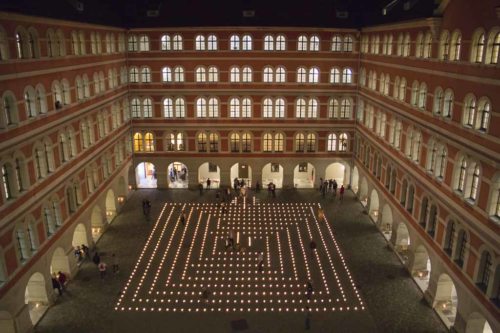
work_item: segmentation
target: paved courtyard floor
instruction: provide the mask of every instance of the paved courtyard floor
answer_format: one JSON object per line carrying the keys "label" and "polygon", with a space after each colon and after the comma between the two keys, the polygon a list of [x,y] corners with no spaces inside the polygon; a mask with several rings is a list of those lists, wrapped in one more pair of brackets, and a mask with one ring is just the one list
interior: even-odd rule
{"label": "paved courtyard floor", "polygon": [[[110,268],[106,277],[101,281],[96,266],[88,260],[83,263],[78,274],[68,285],[68,292],[59,298],[37,325],[35,332],[303,332],[308,315],[312,332],[444,332],[448,331],[431,308],[422,301],[423,295],[393,252],[388,250],[386,241],[363,211],[363,207],[348,190],[343,201],[336,200],[330,195],[324,198],[315,190],[280,191],[275,199],[266,193],[249,193],[246,199],[234,197],[221,206],[214,189],[200,196],[196,190],[140,190],[135,192],[98,242],[97,249]],[[141,203],[145,197],[153,203],[149,219],[143,217]],[[119,273],[111,272],[111,253],[116,254]],[[235,247],[227,246],[228,235],[233,235]],[[325,213],[325,220],[320,220],[317,213],[321,208]],[[313,285],[312,295],[307,295],[307,282]],[[311,250],[311,239],[317,245]],[[259,253],[264,261],[259,265]]]}

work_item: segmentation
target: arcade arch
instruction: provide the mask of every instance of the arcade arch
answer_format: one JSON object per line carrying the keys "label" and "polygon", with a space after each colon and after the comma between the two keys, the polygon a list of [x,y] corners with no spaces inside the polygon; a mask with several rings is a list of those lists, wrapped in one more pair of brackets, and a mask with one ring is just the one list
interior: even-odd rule
{"label": "arcade arch", "polygon": [[458,300],[455,286],[450,276],[444,273],[439,276],[433,307],[436,311],[448,328],[449,328],[454,324],[456,316]]}
{"label": "arcade arch", "polygon": [[466,333],[493,333],[493,331],[491,327],[484,317],[479,313],[475,312],[473,312],[469,317],[467,321],[465,332]]}
{"label": "arcade arch", "polygon": [[426,249],[423,245],[419,245],[416,249],[414,253],[413,260],[413,266],[411,270],[411,273],[415,281],[422,291],[426,291],[429,285],[429,280],[431,272],[431,262],[428,253]]}
{"label": "arcade arch", "polygon": [[231,183],[231,185],[236,177],[239,181],[243,181],[248,187],[252,187],[252,168],[248,164],[240,163],[236,163],[231,167],[230,172],[230,177]]}
{"label": "arcade arch", "polygon": [[221,172],[219,166],[215,164],[208,162],[204,162],[206,163],[201,164],[198,169],[198,182],[203,185],[204,188],[208,187],[207,186],[207,180],[210,179],[211,183],[210,187],[213,188],[219,188],[220,184],[220,174]]}
{"label": "arcade arch", "polygon": [[157,184],[156,169],[153,163],[147,162],[143,162],[138,164],[135,170],[137,188],[157,188]]}
{"label": "arcade arch", "polygon": [[111,189],[109,189],[106,196],[106,219],[108,223],[112,221],[116,215],[116,203],[114,191]]}
{"label": "arcade arch", "polygon": [[49,303],[46,286],[46,282],[44,277],[41,273],[37,272],[30,277],[25,290],[25,302],[28,306],[29,313],[33,326],[40,320],[47,309],[48,309]]}
{"label": "arcade arch", "polygon": [[283,180],[284,170],[282,165],[275,163],[268,163],[263,167],[262,172],[262,180],[261,187],[265,187],[268,185],[267,184],[271,183],[275,184],[276,188],[282,188],[283,184]]}
{"label": "arcade arch", "polygon": [[103,216],[101,210],[99,206],[94,206],[91,216],[91,220],[92,236],[95,243],[98,240],[102,234],[104,230],[104,223]]}
{"label": "arcade arch", "polygon": [[72,245],[74,247],[80,246],[83,244],[87,246],[89,245],[87,235],[87,231],[85,225],[81,223],[79,223],[76,227],[73,234]]}
{"label": "arcade arch", "polygon": [[327,180],[331,179],[335,179],[339,187],[343,184],[346,188],[349,181],[349,174],[350,168],[343,163],[337,162],[336,162],[327,166],[324,179]]}
{"label": "arcade arch", "polygon": [[407,226],[402,222],[401,221],[398,225],[396,233],[395,244],[395,248],[396,252],[400,255],[404,263],[406,264],[408,260],[408,249],[411,243],[410,237]]}
{"label": "arcade arch", "polygon": [[359,172],[357,167],[355,166],[354,165],[352,176],[352,187],[353,191],[357,194],[359,189]]}
{"label": "arcade arch", "polygon": [[168,173],[167,181],[168,183],[168,188],[188,188],[188,169],[186,165],[180,162],[173,162],[167,167]]}
{"label": "arcade arch", "polygon": [[380,227],[384,235],[387,240],[390,240],[392,236],[392,230],[393,218],[392,211],[391,207],[387,204],[385,204],[382,210],[381,221]]}
{"label": "arcade arch", "polygon": [[372,219],[376,222],[378,221],[379,213],[379,197],[377,191],[374,189],[373,189],[370,196],[369,209],[369,213]]}
{"label": "arcade arch", "polygon": [[307,162],[303,162],[295,166],[294,171],[294,184],[295,188],[314,188],[315,178],[316,175],[315,168],[312,164]]}
{"label": "arcade arch", "polygon": [[62,247],[58,247],[54,252],[52,256],[50,267],[50,273],[52,274],[56,274],[60,271],[64,273],[69,274],[70,272],[69,259]]}

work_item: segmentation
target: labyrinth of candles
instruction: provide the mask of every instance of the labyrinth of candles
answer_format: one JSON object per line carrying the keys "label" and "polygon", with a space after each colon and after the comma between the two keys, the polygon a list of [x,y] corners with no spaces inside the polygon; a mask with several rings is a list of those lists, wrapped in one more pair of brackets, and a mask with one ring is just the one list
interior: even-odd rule
{"label": "labyrinth of candles", "polygon": [[[319,221],[317,211],[322,207],[316,203],[258,203],[255,199],[237,198],[224,207],[217,203],[165,203],[115,306],[116,311],[173,312],[304,312],[308,306],[309,311],[360,311],[366,309],[335,238],[332,225],[328,220]],[[313,285],[313,292],[309,296],[307,292],[308,280]],[[234,246],[227,246],[230,232],[234,239]],[[264,257],[264,263],[259,270],[259,253]],[[311,239],[317,244],[315,250],[310,247]],[[183,211],[185,216],[185,224],[181,223]]]}

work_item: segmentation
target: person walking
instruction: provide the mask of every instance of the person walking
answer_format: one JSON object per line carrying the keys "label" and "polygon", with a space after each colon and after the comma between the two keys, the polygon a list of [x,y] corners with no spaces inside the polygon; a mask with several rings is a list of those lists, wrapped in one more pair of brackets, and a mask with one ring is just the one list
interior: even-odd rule
{"label": "person walking", "polygon": [[322,208],[318,208],[318,221],[320,222],[324,222],[325,217],[324,212]]}
{"label": "person walking", "polygon": [[57,275],[57,278],[60,285],[62,291],[64,291],[65,290],[65,286],[67,281],[67,278],[65,274],[60,271],[59,271]]}
{"label": "person walking", "polygon": [[306,295],[308,300],[310,300],[312,295],[313,289],[312,283],[309,280],[307,283]]}
{"label": "person walking", "polygon": [[92,260],[96,266],[98,266],[100,262],[100,257],[97,251],[96,252],[94,255]]}
{"label": "person walking", "polygon": [[258,256],[258,271],[261,272],[263,271],[264,257],[262,252],[260,252]]}
{"label": "person walking", "polygon": [[333,196],[336,196],[336,192],[337,192],[338,185],[335,179],[333,181]]}
{"label": "person walking", "polygon": [[310,308],[307,306],[306,307],[305,325],[305,329],[307,330],[310,330],[311,318]]}
{"label": "person walking", "polygon": [[100,262],[98,266],[98,269],[100,274],[100,278],[103,279],[104,279],[104,278],[106,274],[107,268],[107,264],[104,262]]}
{"label": "person walking", "polygon": [[345,190],[344,185],[341,185],[341,187],[339,191],[339,198],[341,202],[343,199],[344,194]]}
{"label": "person walking", "polygon": [[186,215],[184,210],[183,209],[181,215],[180,219],[183,226],[185,226],[186,220]]}
{"label": "person walking", "polygon": [[52,282],[53,289],[57,289],[60,296],[61,294],[62,296],[62,289],[60,284],[57,278],[56,277],[55,273],[54,273],[51,278]]}

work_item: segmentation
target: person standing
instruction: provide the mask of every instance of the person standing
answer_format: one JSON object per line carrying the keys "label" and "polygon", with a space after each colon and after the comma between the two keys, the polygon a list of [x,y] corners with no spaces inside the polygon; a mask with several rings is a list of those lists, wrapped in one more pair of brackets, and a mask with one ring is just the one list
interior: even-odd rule
{"label": "person standing", "polygon": [[310,310],[308,306],[306,306],[306,310],[305,323],[305,329],[307,330],[311,329],[310,328],[311,315]]}
{"label": "person standing", "polygon": [[65,284],[66,286],[67,279],[66,275],[60,271],[59,271],[57,275],[57,278],[60,285],[62,291],[65,290]]}
{"label": "person standing", "polygon": [[342,202],[344,194],[345,190],[344,185],[341,185],[341,187],[339,191],[340,196],[339,198]]}
{"label": "person standing", "polygon": [[206,185],[206,189],[209,190],[210,188],[211,182],[210,178],[207,178]]}
{"label": "person standing", "polygon": [[333,181],[333,196],[336,196],[336,192],[337,192],[338,185],[335,179]]}
{"label": "person standing", "polygon": [[97,251],[96,252],[93,257],[93,259],[92,259],[95,265],[98,266],[100,262],[100,257]]}
{"label": "person standing", "polygon": [[107,268],[107,264],[104,262],[100,262],[98,266],[98,269],[100,274],[100,278],[103,279],[104,279],[104,278],[106,274]]}
{"label": "person standing", "polygon": [[312,283],[309,281],[307,282],[307,286],[306,295],[308,300],[310,300],[312,295],[313,289]]}
{"label": "person standing", "polygon": [[54,273],[51,278],[52,282],[53,289],[57,289],[60,296],[61,294],[62,296],[62,290],[61,286]]}
{"label": "person standing", "polygon": [[112,269],[114,274],[115,272],[115,274],[119,272],[119,266],[117,262],[117,259],[115,253],[113,253],[111,258],[112,260]]}
{"label": "person standing", "polygon": [[258,256],[258,271],[261,272],[263,271],[264,257],[262,252],[260,252]]}
{"label": "person standing", "polygon": [[185,226],[186,220],[186,215],[184,210],[183,209],[181,215],[180,219],[183,226]]}

